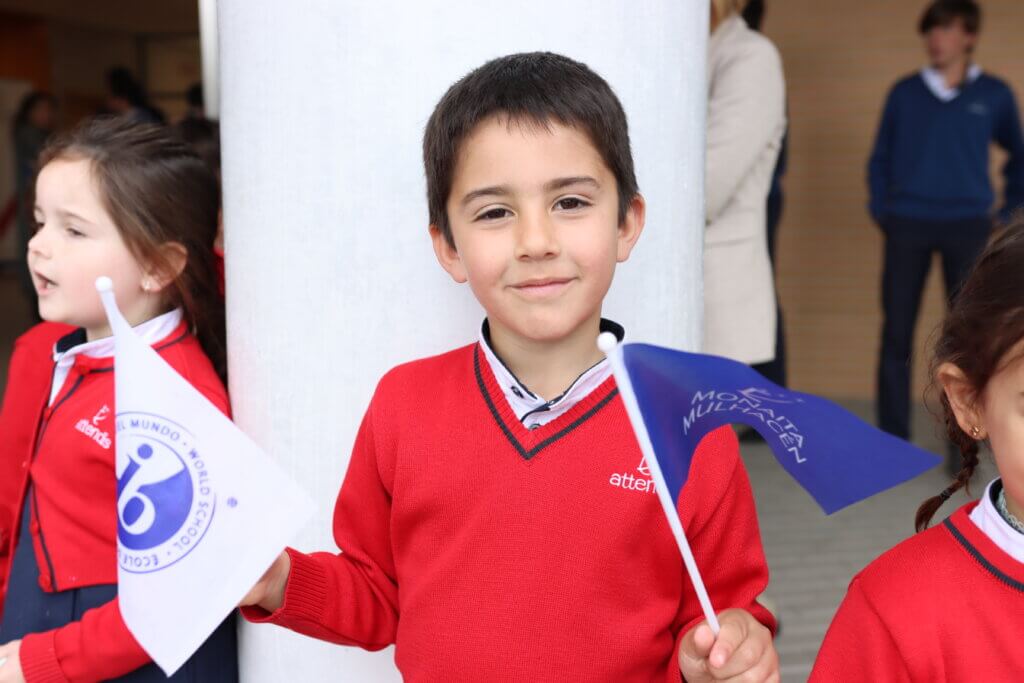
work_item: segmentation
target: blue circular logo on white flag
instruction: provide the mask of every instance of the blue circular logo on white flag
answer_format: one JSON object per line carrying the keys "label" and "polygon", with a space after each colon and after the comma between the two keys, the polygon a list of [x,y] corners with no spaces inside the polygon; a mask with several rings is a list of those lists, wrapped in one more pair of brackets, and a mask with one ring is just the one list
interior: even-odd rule
{"label": "blue circular logo on white flag", "polygon": [[121,568],[131,573],[146,573],[163,569],[183,558],[197,546],[209,528],[215,508],[216,498],[204,460],[198,452],[193,435],[176,423],[153,414],[128,412],[117,415],[117,462],[118,559]]}

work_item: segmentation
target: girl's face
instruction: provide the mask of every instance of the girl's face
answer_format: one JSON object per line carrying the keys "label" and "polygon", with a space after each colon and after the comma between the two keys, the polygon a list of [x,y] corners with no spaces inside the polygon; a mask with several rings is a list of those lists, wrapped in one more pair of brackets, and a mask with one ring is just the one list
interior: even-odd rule
{"label": "girl's face", "polygon": [[990,379],[980,403],[977,419],[983,433],[987,434],[998,470],[1002,479],[1010,511],[1020,519],[1024,519],[1024,356],[1024,340],[1005,355],[1010,361]]}
{"label": "girl's face", "polygon": [[38,296],[39,314],[44,320],[65,323],[85,328],[89,340],[111,335],[101,301],[94,285],[99,276],[108,275],[113,281],[117,304],[130,324],[136,325],[158,315],[161,310],[160,284],[131,253],[104,207],[91,171],[91,162],[80,159],[57,159],[47,164],[38,174],[34,215],[38,230],[28,244],[28,264]]}

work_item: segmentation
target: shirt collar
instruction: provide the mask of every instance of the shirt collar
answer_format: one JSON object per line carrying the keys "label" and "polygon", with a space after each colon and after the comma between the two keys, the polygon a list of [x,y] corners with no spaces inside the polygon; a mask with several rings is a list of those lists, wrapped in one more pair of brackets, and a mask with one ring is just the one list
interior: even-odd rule
{"label": "shirt collar", "polygon": [[[86,356],[92,358],[106,358],[114,355],[114,337],[110,336],[86,342],[85,330],[80,328],[58,340],[54,347],[53,354],[55,366],[50,399],[51,403],[59,392],[77,356]],[[135,326],[132,330],[148,345],[152,345],[166,338],[180,325],[183,318],[182,310],[177,308],[168,312]]]}
{"label": "shirt collar", "polygon": [[[555,419],[569,410],[605,381],[611,374],[611,368],[607,360],[603,359],[583,372],[558,396],[549,400],[535,394],[519,380],[497,355],[491,346],[489,324],[486,318],[481,326],[479,342],[494,376],[501,388],[510,407],[523,424],[530,428],[538,427]],[[625,331],[621,325],[606,319],[600,319],[600,332],[612,332],[621,343]]]}
{"label": "shirt collar", "polygon": [[1024,536],[1010,525],[1001,515],[995,505],[995,499],[1002,487],[1001,479],[996,479],[989,483],[984,494],[978,504],[970,513],[970,518],[981,531],[994,543],[1001,549],[1019,562],[1024,563]]}
{"label": "shirt collar", "polygon": [[950,87],[941,72],[930,66],[925,67],[921,70],[920,74],[926,86],[937,98],[944,102],[953,101],[962,91],[963,87],[975,81],[982,73],[981,67],[973,63],[968,66],[964,81],[960,87]]}

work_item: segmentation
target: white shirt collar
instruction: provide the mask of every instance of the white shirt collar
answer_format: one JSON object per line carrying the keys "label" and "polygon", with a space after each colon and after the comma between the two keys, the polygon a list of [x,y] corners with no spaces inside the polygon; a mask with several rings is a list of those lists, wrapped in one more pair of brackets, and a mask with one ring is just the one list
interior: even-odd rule
{"label": "white shirt collar", "polygon": [[996,479],[989,483],[979,503],[970,514],[970,518],[980,530],[1005,552],[1019,562],[1024,563],[1024,536],[1010,525],[1002,516],[997,509],[993,500],[992,491],[993,485],[1000,480]]}
{"label": "white shirt collar", "polygon": [[[950,87],[941,73],[933,67],[929,66],[923,68],[920,73],[921,77],[928,88],[937,98],[944,102],[948,102],[956,98],[962,91],[962,87],[958,88]],[[968,66],[963,85],[969,84],[976,80],[982,73],[981,67],[973,63]]]}
{"label": "white shirt collar", "polygon": [[[548,400],[533,393],[510,371],[492,349],[490,344],[488,322],[485,320],[481,327],[479,341],[481,347],[497,382],[502,388],[505,397],[513,411],[522,423],[529,428],[533,429],[552,421],[568,411],[604,382],[611,374],[610,364],[604,359],[588,369],[573,381],[567,389],[555,398]],[[624,335],[622,327],[613,322],[601,319],[601,332],[609,331],[615,334],[621,342]]]}
{"label": "white shirt collar", "polygon": [[[97,358],[108,357],[114,355],[114,336],[103,338],[77,344],[61,351],[56,344],[53,353],[55,367],[49,402],[52,403],[61,390],[76,356],[81,355]],[[169,335],[180,325],[183,315],[180,307],[149,320],[133,328],[134,332],[145,342],[150,345],[157,343]]]}

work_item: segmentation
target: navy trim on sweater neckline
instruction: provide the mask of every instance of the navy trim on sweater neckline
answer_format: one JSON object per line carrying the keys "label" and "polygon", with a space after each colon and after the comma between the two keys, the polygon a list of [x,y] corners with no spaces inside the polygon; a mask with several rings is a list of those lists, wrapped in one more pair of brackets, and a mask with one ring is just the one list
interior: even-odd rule
{"label": "navy trim on sweater neckline", "polygon": [[528,449],[520,442],[511,428],[507,425],[493,399],[484,380],[481,367],[479,345],[475,345],[473,353],[474,372],[477,385],[493,418],[510,443],[520,456],[526,461],[530,460],[545,448],[567,435],[585,422],[599,411],[618,394],[618,387],[614,388],[606,395],[584,413],[567,426]]}
{"label": "navy trim on sweater neckline", "polygon": [[947,518],[943,523],[953,536],[978,563],[1000,581],[1011,588],[1024,593],[1024,583],[1010,576],[997,567],[984,556],[964,535],[951,520],[951,518]]}

